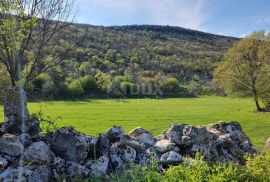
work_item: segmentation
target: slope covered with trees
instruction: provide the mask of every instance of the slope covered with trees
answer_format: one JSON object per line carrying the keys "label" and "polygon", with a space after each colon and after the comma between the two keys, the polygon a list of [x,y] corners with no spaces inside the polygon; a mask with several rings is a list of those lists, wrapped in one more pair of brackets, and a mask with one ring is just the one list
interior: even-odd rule
{"label": "slope covered with trees", "polygon": [[[145,25],[119,26],[106,27],[77,24],[73,24],[66,29],[64,38],[60,41],[67,42],[77,42],[81,40],[78,47],[69,52],[57,66],[50,69],[44,73],[33,79],[28,83],[27,88],[31,95],[41,95],[57,97],[78,97],[95,94],[126,95],[168,95],[172,96],[185,95],[195,95],[204,92],[209,92],[209,82],[212,78],[214,69],[222,58],[224,53],[230,48],[237,39],[232,37],[220,36],[182,28],[178,27]],[[56,53],[60,46],[50,54]],[[84,34],[87,29],[87,35]]]}

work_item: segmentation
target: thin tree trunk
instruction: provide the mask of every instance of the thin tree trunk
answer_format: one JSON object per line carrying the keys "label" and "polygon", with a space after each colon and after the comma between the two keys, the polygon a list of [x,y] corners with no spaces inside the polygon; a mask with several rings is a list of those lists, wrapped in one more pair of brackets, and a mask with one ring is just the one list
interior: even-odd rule
{"label": "thin tree trunk", "polygon": [[262,107],[261,109],[259,102],[258,97],[255,93],[254,99],[258,113],[259,111],[260,113],[262,111]]}

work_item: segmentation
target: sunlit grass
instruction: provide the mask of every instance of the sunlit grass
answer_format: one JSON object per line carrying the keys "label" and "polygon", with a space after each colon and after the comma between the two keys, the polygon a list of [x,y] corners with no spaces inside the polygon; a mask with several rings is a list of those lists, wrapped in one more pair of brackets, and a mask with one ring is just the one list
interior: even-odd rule
{"label": "sunlit grass", "polygon": [[[58,123],[59,126],[72,125],[77,129],[86,133],[95,135],[99,133],[104,132],[113,125],[123,126],[126,131],[128,131],[139,126],[143,127],[158,135],[172,123],[186,123],[196,125],[203,125],[221,120],[228,121],[239,121],[247,134],[252,140],[257,147],[262,147],[265,138],[270,136],[270,113],[261,113],[255,112],[255,106],[251,99],[226,98],[224,97],[206,96],[208,97],[194,98],[181,98],[159,99],[91,99],[76,101],[55,101],[35,103],[30,103],[29,106],[31,112],[37,112],[40,110],[47,115],[54,117],[62,116],[63,119]],[[1,118],[3,118],[3,112],[1,112]]]}

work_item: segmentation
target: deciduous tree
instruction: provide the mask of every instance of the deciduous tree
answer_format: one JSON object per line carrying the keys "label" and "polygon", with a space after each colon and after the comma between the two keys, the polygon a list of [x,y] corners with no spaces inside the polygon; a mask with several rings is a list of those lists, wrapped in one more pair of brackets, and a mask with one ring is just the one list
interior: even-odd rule
{"label": "deciduous tree", "polygon": [[236,43],[234,47],[229,50],[224,56],[223,60],[215,71],[214,76],[214,81],[218,87],[224,89],[227,94],[231,94],[239,96],[252,96],[256,105],[257,111],[264,111],[260,105],[260,100],[265,100],[269,98],[270,88],[270,42],[266,40],[269,35],[262,33],[257,32],[248,37],[243,39]]}
{"label": "deciduous tree", "polygon": [[[5,67],[9,75],[12,86],[22,85],[41,73],[60,63],[68,52],[74,47],[74,44],[63,42],[64,39],[68,40],[68,36],[65,32],[65,27],[70,26],[70,22],[72,21],[74,13],[72,10],[73,4],[73,0],[0,0],[0,61]],[[56,47],[58,51],[56,52]]]}

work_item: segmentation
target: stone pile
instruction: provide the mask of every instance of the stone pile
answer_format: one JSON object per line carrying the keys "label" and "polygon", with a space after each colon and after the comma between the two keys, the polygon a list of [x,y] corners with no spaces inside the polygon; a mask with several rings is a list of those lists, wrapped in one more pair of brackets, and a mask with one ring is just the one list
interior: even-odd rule
{"label": "stone pile", "polygon": [[[2,131],[0,138],[0,181],[16,181],[19,176],[22,181],[38,182],[58,181],[63,173],[72,176],[80,176],[87,178],[102,176],[125,167],[132,163],[143,165],[150,165],[154,162],[159,166],[161,170],[171,165],[179,165],[184,157],[194,157],[197,152],[204,156],[205,160],[225,162],[230,161],[242,163],[245,153],[252,153],[256,152],[249,139],[243,131],[239,123],[235,122],[217,122],[219,123],[198,127],[185,124],[173,124],[159,136],[155,137],[148,131],[142,128],[136,128],[128,133],[124,132],[123,128],[114,126],[105,133],[98,136],[91,136],[77,131],[72,127],[66,127],[60,128],[52,133],[36,135],[26,134],[11,134],[6,131]],[[20,172],[20,157],[23,157],[24,167]]]}

